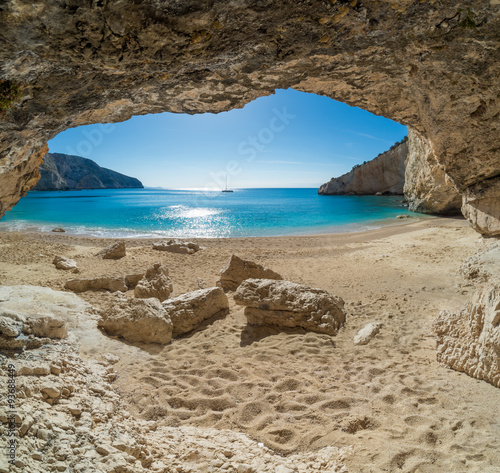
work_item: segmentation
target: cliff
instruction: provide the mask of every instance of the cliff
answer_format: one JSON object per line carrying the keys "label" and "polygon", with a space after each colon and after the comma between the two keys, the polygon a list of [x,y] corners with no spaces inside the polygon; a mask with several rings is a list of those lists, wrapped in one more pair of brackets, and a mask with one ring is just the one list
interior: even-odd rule
{"label": "cliff", "polygon": [[138,179],[121,174],[112,170],[100,167],[97,163],[89,159],[81,157],[57,153],[48,153],[45,156],[39,170],[41,177],[34,189],[39,191],[60,190],[98,189],[111,188],[143,188],[142,183]]}
{"label": "cliff", "polygon": [[402,195],[405,177],[405,163],[408,153],[408,141],[406,137],[402,142],[397,143],[389,150],[381,154],[374,159],[363,164],[355,166],[351,171],[337,178],[333,178],[327,183],[322,185],[317,193],[325,195],[343,195],[351,193],[359,195],[373,195],[378,193],[390,195]]}

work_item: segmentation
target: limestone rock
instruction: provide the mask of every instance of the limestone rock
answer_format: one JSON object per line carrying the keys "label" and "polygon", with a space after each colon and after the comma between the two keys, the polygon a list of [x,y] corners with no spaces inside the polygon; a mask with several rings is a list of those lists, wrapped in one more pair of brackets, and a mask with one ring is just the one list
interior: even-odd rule
{"label": "limestone rock", "polygon": [[226,315],[229,311],[229,305],[227,297],[221,288],[212,288],[202,289],[184,294],[172,299],[163,302],[163,307],[172,321],[173,325],[173,335],[177,336],[191,331],[197,327],[205,320],[215,315]]}
{"label": "limestone rock", "polygon": [[65,230],[62,228],[58,227],[53,229],[52,228],[52,232],[61,233],[65,233]]}
{"label": "limestone rock", "polygon": [[466,279],[482,281],[483,282],[500,277],[500,242],[495,242],[485,249],[466,259],[460,268],[460,272]]}
{"label": "limestone rock", "polygon": [[119,259],[126,256],[126,247],[125,242],[117,242],[110,245],[96,254],[104,259]]}
{"label": "limestone rock", "polygon": [[125,276],[125,282],[126,286],[130,289],[134,289],[137,285],[140,280],[144,277],[144,273],[139,273],[141,274],[130,274]]}
{"label": "limestone rock", "polygon": [[382,324],[380,323],[368,323],[365,327],[358,331],[354,338],[354,345],[364,345],[368,344],[375,335],[381,330]]}
{"label": "limestone rock", "polygon": [[496,236],[500,236],[500,177],[487,180],[469,187],[463,195],[462,212],[476,231],[487,237]]}
{"label": "limestone rock", "polygon": [[275,272],[259,264],[246,260],[244,260],[235,255],[232,255],[226,265],[221,271],[221,276],[217,283],[218,286],[222,287],[224,291],[236,290],[241,283],[246,279],[266,279],[283,280],[282,276]]}
{"label": "limestone rock", "polygon": [[245,315],[249,324],[256,325],[274,325],[280,327],[300,327],[311,331],[335,335],[345,321],[344,301],[339,297],[320,289],[313,288],[287,281],[279,281],[264,279],[246,279],[238,288],[234,295],[235,303],[246,306]]}
{"label": "limestone rock", "polygon": [[199,245],[195,243],[176,239],[171,239],[171,240],[159,242],[153,244],[153,249],[160,251],[166,251],[175,253],[186,254],[193,254],[201,249]]}
{"label": "limestone rock", "polygon": [[344,195],[350,193],[358,195],[402,195],[405,177],[405,163],[408,153],[408,140],[405,139],[401,142],[396,144],[389,150],[381,154],[372,160],[356,166],[349,172],[337,178],[333,178],[327,183],[322,185],[317,193],[325,195]]}
{"label": "limestone rock", "polygon": [[75,295],[62,292],[43,287],[19,285],[21,286],[0,286],[0,348],[11,349],[16,349],[34,346],[33,342],[39,339],[56,339],[67,338],[69,327],[76,327],[78,323],[78,318],[86,315],[90,308],[88,304]]}
{"label": "limestone rock", "polygon": [[458,371],[462,371],[475,378],[487,381],[500,388],[500,285],[497,280],[495,284],[489,283],[479,286],[471,300],[462,311],[441,311],[434,323],[434,330],[437,335],[437,360]]}
{"label": "limestone rock", "polygon": [[56,269],[65,270],[73,270],[77,269],[77,265],[75,261],[72,259],[67,258],[60,256],[56,256],[53,261],[53,263],[56,267]]}
{"label": "limestone rock", "polygon": [[159,299],[161,302],[169,298],[173,288],[167,267],[166,267],[160,263],[156,263],[146,271],[145,275],[137,284],[134,291],[134,296],[137,298],[149,298],[153,297]]}
{"label": "limestone rock", "polygon": [[108,334],[121,336],[131,342],[154,343],[166,344],[170,342],[172,335],[172,322],[165,310],[157,299],[151,298],[149,299],[133,299],[115,304],[111,306],[106,310],[102,311],[100,320],[97,325],[105,330]]}
{"label": "limestone rock", "polygon": [[450,215],[459,214],[462,200],[461,195],[451,181],[446,175],[442,166],[438,161],[431,142],[415,130],[409,128],[409,152],[405,168],[405,174],[404,195],[409,204],[409,211],[429,214]]}
{"label": "limestone rock", "polygon": [[105,290],[113,292],[125,292],[129,289],[125,281],[125,277],[114,276],[104,277],[89,279],[70,279],[65,284],[65,288],[77,293],[89,291],[96,291]]}

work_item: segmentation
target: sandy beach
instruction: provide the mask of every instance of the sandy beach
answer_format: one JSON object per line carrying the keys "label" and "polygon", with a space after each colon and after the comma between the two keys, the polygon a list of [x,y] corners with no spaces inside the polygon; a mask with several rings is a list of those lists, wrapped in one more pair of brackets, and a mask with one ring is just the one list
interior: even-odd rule
{"label": "sandy beach", "polygon": [[[80,356],[89,363],[110,352],[120,357],[112,386],[134,417],[155,422],[158,426],[226,430],[242,433],[284,457],[318,451],[326,447],[347,447],[342,462],[348,472],[458,472],[500,473],[500,389],[437,364],[432,323],[440,310],[461,308],[474,288],[458,272],[463,260],[477,251],[479,237],[464,220],[433,218],[420,221],[405,220],[401,224],[365,232],[309,236],[198,240],[206,248],[192,255],[153,251],[152,240],[126,240],[127,256],[119,260],[102,260],[93,255],[113,241],[51,233],[0,232],[0,285],[30,284],[64,291],[64,283],[76,275],[55,269],[52,260],[57,254],[76,260],[82,278],[143,272],[154,263],[161,262],[169,268],[175,296],[204,287],[214,286],[222,268],[232,253],[278,271],[287,280],[323,289],[345,299],[348,315],[345,325],[335,337],[299,330],[248,326],[242,308],[235,304],[229,292],[230,314],[203,324],[200,328],[166,346],[133,344],[105,335],[95,328],[79,335]],[[383,323],[380,333],[366,346],[354,346],[352,337],[369,322]],[[98,310],[118,296],[104,292],[86,292],[79,295]],[[234,471],[220,469],[188,471]],[[320,463],[315,471],[325,471]]]}

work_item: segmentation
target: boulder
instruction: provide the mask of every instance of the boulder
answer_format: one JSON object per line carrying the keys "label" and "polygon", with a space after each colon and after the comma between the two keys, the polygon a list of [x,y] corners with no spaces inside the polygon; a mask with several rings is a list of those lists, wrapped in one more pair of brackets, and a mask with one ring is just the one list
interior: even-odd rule
{"label": "boulder", "polygon": [[229,311],[229,305],[227,297],[221,288],[214,287],[212,288],[202,289],[184,294],[175,298],[163,302],[163,307],[172,321],[173,325],[173,335],[177,336],[191,331],[197,327],[205,320],[215,315],[226,315]]}
{"label": "boulder", "polygon": [[60,227],[52,229],[52,232],[63,233],[66,231],[62,228],[58,228]]}
{"label": "boulder", "polygon": [[107,334],[120,336],[131,342],[152,343],[166,344],[170,342],[172,335],[172,322],[167,313],[158,300],[154,298],[148,299],[133,299],[116,303],[101,313],[101,319],[97,325],[104,330]]}
{"label": "boulder", "polygon": [[246,306],[245,315],[249,324],[254,325],[271,325],[281,327],[299,327],[315,332],[335,335],[345,321],[344,301],[339,297],[331,294],[326,291],[287,281],[279,281],[267,279],[246,279],[238,288],[234,295],[234,299],[237,304]]}
{"label": "boulder", "polygon": [[56,267],[56,269],[65,270],[73,270],[77,269],[77,265],[75,261],[72,259],[66,258],[62,256],[56,256],[53,261],[53,263]]}
{"label": "boulder", "polygon": [[170,295],[173,290],[172,282],[169,276],[168,268],[160,263],[156,263],[146,271],[145,275],[137,284],[134,291],[134,296],[137,298],[149,298],[153,297],[159,299],[160,303],[171,296]]}
{"label": "boulder", "polygon": [[434,330],[437,336],[437,360],[458,371],[464,372],[475,378],[487,381],[500,388],[500,284],[497,280],[495,283],[488,282],[479,286],[466,307],[459,311],[441,311],[433,325]]}
{"label": "boulder", "polygon": [[35,346],[46,339],[62,339],[67,337],[69,328],[77,326],[79,317],[86,316],[91,307],[76,295],[58,291],[43,287],[19,285],[21,286],[0,286],[0,349],[17,349]]}
{"label": "boulder", "polygon": [[364,345],[368,344],[375,335],[378,334],[382,326],[382,323],[368,323],[365,327],[358,331],[354,338],[354,345]]}
{"label": "boulder", "polygon": [[244,260],[235,255],[232,255],[225,266],[221,271],[221,275],[217,283],[218,286],[222,287],[224,291],[236,290],[243,281],[247,279],[264,279],[283,280],[282,276],[275,272],[259,264],[246,260]]}
{"label": "boulder", "polygon": [[126,286],[130,289],[134,289],[137,285],[140,280],[144,277],[144,273],[139,273],[141,274],[130,274],[125,276],[125,282]]}
{"label": "boulder", "polygon": [[105,276],[103,277],[88,279],[70,279],[65,284],[65,288],[77,293],[89,291],[96,291],[105,290],[113,292],[125,292],[129,289],[125,281],[125,277],[121,276]]}
{"label": "boulder", "polygon": [[117,242],[110,245],[99,252],[98,252],[96,256],[100,256],[104,259],[119,259],[126,256],[126,246],[124,242]]}
{"label": "boulder", "polygon": [[193,254],[201,249],[199,245],[195,243],[176,239],[171,239],[171,240],[159,242],[153,244],[153,249],[160,251],[166,251],[175,253],[186,254]]}

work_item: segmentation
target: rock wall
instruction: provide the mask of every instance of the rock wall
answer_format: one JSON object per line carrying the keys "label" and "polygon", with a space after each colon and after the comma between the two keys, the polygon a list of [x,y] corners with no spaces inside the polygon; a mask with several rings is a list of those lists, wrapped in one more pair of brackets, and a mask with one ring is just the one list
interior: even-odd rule
{"label": "rock wall", "polygon": [[[250,2],[192,1],[167,2],[123,0],[119,2],[39,1],[4,0],[0,7],[0,114],[0,215],[11,208],[25,191],[35,185],[36,173],[46,142],[64,129],[84,124],[123,121],[134,115],[167,111],[188,113],[219,112],[239,107],[260,96],[272,94],[276,88],[289,88],[324,95],[387,117],[411,127],[428,140],[440,168],[462,194],[472,187],[477,199],[473,206],[487,212],[496,209],[480,203],[482,183],[500,175],[498,136],[500,97],[500,6],[497,1],[472,0],[466,4],[453,0],[431,2],[404,0],[397,2],[374,0],[321,2],[317,0],[300,3],[291,0]],[[499,195],[498,187],[491,189],[486,199]],[[280,110],[286,122],[293,110]],[[474,220],[478,213],[466,214]]]}
{"label": "rock wall", "polygon": [[409,154],[406,162],[404,192],[409,204],[409,210],[422,213],[445,215],[459,214],[462,201],[461,195],[446,174],[436,158],[430,141],[415,130],[409,129]]}
{"label": "rock wall", "polygon": [[317,193],[325,195],[344,195],[350,193],[361,195],[374,195],[378,193],[394,195],[402,195],[405,177],[405,163],[408,153],[408,141],[406,138],[403,142],[398,143],[389,150],[381,154],[372,160],[354,168],[349,172],[337,178],[333,178],[327,183],[322,185]]}
{"label": "rock wall", "polygon": [[142,188],[143,186],[139,180],[99,166],[93,161],[86,158],[58,153],[48,153],[44,158],[43,162],[39,169],[41,177],[33,190],[69,190],[92,189],[115,188]]}

